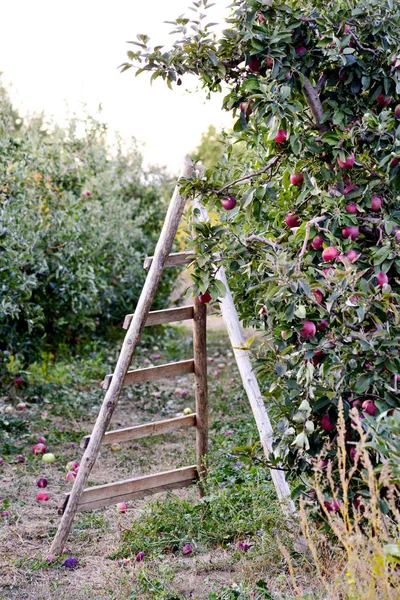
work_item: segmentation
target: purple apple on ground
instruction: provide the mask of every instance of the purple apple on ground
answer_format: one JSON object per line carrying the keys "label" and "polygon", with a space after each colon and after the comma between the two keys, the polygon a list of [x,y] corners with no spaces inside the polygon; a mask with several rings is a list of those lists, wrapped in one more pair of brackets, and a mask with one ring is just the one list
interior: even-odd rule
{"label": "purple apple on ground", "polygon": [[10,517],[10,512],[7,510],[3,510],[5,511],[1,511],[0,516],[4,518],[8,517],[9,515]]}
{"label": "purple apple on ground", "polygon": [[287,131],[280,129],[277,134],[275,138],[275,142],[279,144],[287,141],[288,137]]}
{"label": "purple apple on ground", "polygon": [[3,458],[0,457],[0,466],[3,465],[4,461]]}
{"label": "purple apple on ground", "polygon": [[337,249],[335,247],[331,246],[326,248],[325,248],[323,252],[322,253],[322,259],[326,262],[330,262],[334,260],[338,257],[339,253]]}
{"label": "purple apple on ground", "polygon": [[69,481],[74,481],[76,477],[76,472],[74,471],[68,471],[66,475],[66,480]]}
{"label": "purple apple on ground", "polygon": [[338,157],[337,161],[340,167],[344,169],[349,169],[353,167],[355,163],[355,157],[353,153],[350,153],[344,161],[339,157]]}
{"label": "purple apple on ground", "polygon": [[141,551],[136,555],[135,559],[138,563],[139,562],[143,561],[145,557],[145,553],[144,551]]}
{"label": "purple apple on ground", "polygon": [[192,554],[193,550],[191,545],[192,544],[189,543],[185,544],[182,550],[182,552],[185,556],[186,555]]}
{"label": "purple apple on ground", "polygon": [[45,444],[46,444],[46,439],[42,436],[41,435],[38,439],[38,443]]}
{"label": "purple apple on ground", "polygon": [[291,228],[294,228],[299,226],[300,224],[300,220],[298,216],[297,217],[294,213],[290,213],[286,216],[285,221],[286,225]]}
{"label": "purple apple on ground", "polygon": [[221,200],[221,204],[224,209],[227,210],[231,210],[235,207],[237,202],[235,197],[233,196],[227,196]]}
{"label": "purple apple on ground", "polygon": [[66,468],[67,471],[75,471],[78,469],[79,465],[80,464],[76,461],[71,461],[67,463]]}
{"label": "purple apple on ground", "polygon": [[22,455],[17,455],[17,461],[20,463],[24,463],[25,461],[25,457]]}
{"label": "purple apple on ground", "polygon": [[387,284],[389,283],[389,279],[386,273],[382,272],[381,272],[376,275],[377,283],[378,281],[378,286],[381,287],[385,284]]}
{"label": "purple apple on ground", "polygon": [[77,567],[78,563],[77,559],[74,557],[69,557],[65,559],[63,563],[63,566],[70,569],[73,569]]}
{"label": "purple apple on ground", "polygon": [[380,209],[382,205],[382,200],[380,197],[376,196],[372,196],[371,205],[371,210],[375,212],[378,212]]}
{"label": "purple apple on ground", "polygon": [[311,243],[311,247],[315,250],[322,250],[323,246],[323,240],[322,236],[318,235],[316,235],[313,239]]}
{"label": "purple apple on ground", "polygon": [[302,173],[300,172],[298,173],[292,174],[290,177],[290,182],[293,186],[300,187],[301,187],[304,181],[304,177]]}
{"label": "purple apple on ground", "polygon": [[37,486],[40,488],[46,488],[48,484],[48,480],[46,478],[42,477],[37,482]]}
{"label": "purple apple on ground", "polygon": [[210,291],[206,291],[206,292],[198,297],[200,302],[202,303],[206,303],[206,304],[212,301],[212,298],[209,292]]}
{"label": "purple apple on ground", "polygon": [[308,339],[314,336],[316,332],[316,325],[311,321],[304,321],[302,325],[303,325],[302,329],[300,330],[300,334],[304,339]]}

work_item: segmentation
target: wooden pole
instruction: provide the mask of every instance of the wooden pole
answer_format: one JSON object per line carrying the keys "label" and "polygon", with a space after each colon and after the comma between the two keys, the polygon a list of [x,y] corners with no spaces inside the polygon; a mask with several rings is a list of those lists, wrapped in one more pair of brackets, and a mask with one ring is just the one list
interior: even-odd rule
{"label": "wooden pole", "polygon": [[[206,323],[207,309],[206,304],[200,302],[199,298],[195,298],[194,303],[193,337],[193,341],[195,368],[195,389],[196,411],[196,451],[198,470],[200,481],[206,476],[207,472],[208,438],[208,402],[207,379],[207,361],[206,338]],[[203,495],[203,490],[200,485],[200,494]]]}
{"label": "wooden pole", "polygon": [[[125,377],[135,350],[140,340],[163,270],[164,265],[169,254],[185,207],[186,199],[179,192],[179,182],[175,188],[155,251],[153,260],[142,291],[133,317],[125,337],[110,386],[107,391],[93,430],[86,450],[83,456],[77,476],[51,548],[51,553],[56,554],[62,553],[78,507],[80,498],[85,487],[90,473],[98,455],[102,440],[118,401]],[[190,178],[193,172],[193,162],[187,157],[181,171],[180,177]]]}
{"label": "wooden pole", "polygon": [[[216,278],[224,284],[226,291],[225,297],[219,299],[221,311],[227,330],[244,387],[255,419],[264,453],[268,457],[272,450],[273,430],[258,383],[253,370],[248,351],[242,350],[246,345],[239,319],[229,287],[223,266],[219,266],[216,273]],[[290,500],[290,490],[283,471],[278,469],[270,469],[271,475],[278,497],[286,512],[295,513],[294,503]],[[199,210],[199,221],[210,221],[207,210],[196,198],[192,203],[193,207]]]}

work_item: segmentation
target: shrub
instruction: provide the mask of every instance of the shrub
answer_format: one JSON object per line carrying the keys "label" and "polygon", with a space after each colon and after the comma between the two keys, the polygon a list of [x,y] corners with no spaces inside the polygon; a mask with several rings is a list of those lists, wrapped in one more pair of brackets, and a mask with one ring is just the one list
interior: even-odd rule
{"label": "shrub", "polygon": [[[24,121],[15,113],[3,89],[0,95],[0,170],[2,184],[0,190],[0,283],[2,291],[0,302],[0,358],[11,373],[17,352],[22,366],[44,352],[56,353],[63,347],[73,347],[89,337],[104,335],[110,326],[117,325],[134,309],[146,275],[142,266],[144,257],[152,253],[160,231],[165,210],[166,177],[161,170],[144,170],[135,140],[126,150],[120,141],[113,147],[108,144],[105,126],[91,117],[83,121],[73,118],[65,129],[55,125],[46,125],[42,117]],[[168,298],[176,272],[170,271],[164,275],[156,301],[158,308]]]}
{"label": "shrub", "polygon": [[[277,453],[296,473],[312,471],[313,461],[327,441],[337,440],[338,402],[343,401],[348,437],[346,441],[348,454],[359,435],[350,426],[350,407],[358,406],[368,422],[399,405],[398,395],[400,322],[398,309],[400,264],[399,230],[400,150],[399,106],[400,76],[400,11],[398,3],[369,0],[289,2],[250,0],[235,3],[229,25],[217,39],[206,19],[207,0],[194,2],[195,22],[181,16],[174,24],[179,36],[165,61],[165,49],[151,48],[147,36],[138,36],[138,51],[129,53],[124,70],[140,63],[139,71],[153,71],[153,76],[162,77],[171,85],[187,73],[195,74],[210,92],[228,88],[223,107],[236,115],[232,144],[227,146],[225,159],[194,182],[189,182],[186,189],[201,195],[209,208],[220,213],[220,223],[195,223],[200,258],[195,276],[196,294],[208,288],[214,299],[222,292],[214,281],[217,251],[225,267],[243,323],[265,330],[264,350],[258,355],[258,370],[269,404],[274,404],[281,417],[274,445]],[[227,194],[238,199],[234,210],[223,211],[220,200]],[[248,151],[235,160],[233,145],[237,140],[246,144]],[[371,459],[376,466],[384,457],[384,452],[371,451]]]}

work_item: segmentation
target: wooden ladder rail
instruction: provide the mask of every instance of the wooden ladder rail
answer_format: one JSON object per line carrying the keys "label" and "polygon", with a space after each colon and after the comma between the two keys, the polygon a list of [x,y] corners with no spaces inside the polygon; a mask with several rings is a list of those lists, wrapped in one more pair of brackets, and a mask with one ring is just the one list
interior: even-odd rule
{"label": "wooden ladder rail", "polygon": [[[165,263],[171,251],[173,242],[176,235],[185,206],[186,198],[180,194],[179,180],[174,191],[146,280],[138,301],[137,307],[124,340],[111,383],[106,393],[89,442],[82,458],[80,467],[66,505],[57,531],[51,547],[51,553],[56,554],[62,553],[73,523],[81,497],[98,454],[105,433],[108,427],[119,398],[125,376],[127,372],[135,350],[138,344],[160,281]],[[194,167],[192,161],[187,157],[180,174],[180,178],[191,178]]]}

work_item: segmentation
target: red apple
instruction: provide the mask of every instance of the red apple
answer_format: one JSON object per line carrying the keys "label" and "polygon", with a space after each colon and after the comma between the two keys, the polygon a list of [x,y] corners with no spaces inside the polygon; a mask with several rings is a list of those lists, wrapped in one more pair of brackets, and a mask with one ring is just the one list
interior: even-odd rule
{"label": "red apple", "polygon": [[359,253],[356,251],[352,249],[349,249],[345,254],[348,259],[351,263],[355,262],[358,258],[359,257]]}
{"label": "red apple", "polygon": [[48,480],[46,478],[42,477],[37,482],[37,486],[40,488],[46,488],[48,484]]}
{"label": "red apple", "polygon": [[313,337],[316,333],[316,327],[314,323],[310,321],[305,321],[304,320],[302,329],[300,330],[300,334],[304,339],[308,339]]}
{"label": "red apple", "polygon": [[329,414],[325,414],[321,419],[321,427],[326,431],[330,432],[334,430],[335,428],[330,419],[330,418]]}
{"label": "red apple", "polygon": [[317,324],[317,330],[320,331],[325,331],[329,328],[329,324],[327,320],[323,319]]}
{"label": "red apple", "polygon": [[338,250],[335,247],[331,246],[326,248],[325,248],[323,252],[322,253],[322,258],[325,262],[329,262],[335,260],[339,254]]}
{"label": "red apple", "polygon": [[42,436],[41,435],[38,439],[38,442],[44,444],[46,444],[46,439]]}
{"label": "red apple", "polygon": [[355,157],[353,153],[350,153],[347,158],[343,161],[339,156],[337,159],[337,161],[340,167],[344,169],[349,169],[353,167],[355,162]]}
{"label": "red apple", "polygon": [[345,211],[352,214],[358,214],[358,209],[356,203],[353,202],[345,207]]}
{"label": "red apple", "polygon": [[362,404],[362,410],[368,414],[368,415],[373,416],[375,413],[377,409],[377,407],[371,399],[366,399]]}
{"label": "red apple", "polygon": [[27,405],[25,403],[21,402],[17,404],[16,409],[21,412],[26,410],[27,409]]}
{"label": "red apple", "polygon": [[290,181],[293,186],[301,187],[304,181],[304,177],[302,173],[300,172],[298,173],[292,174],[290,177]]}
{"label": "red apple", "polygon": [[380,197],[376,196],[372,196],[371,205],[371,210],[375,212],[378,212],[380,209],[382,205],[382,200]]}
{"label": "red apple", "polygon": [[36,500],[41,501],[48,501],[49,499],[49,497],[47,493],[43,492],[39,492],[36,497]]}
{"label": "red apple", "polygon": [[378,281],[378,286],[381,287],[385,284],[387,284],[389,283],[389,279],[386,273],[382,272],[381,272],[376,275],[377,283]]}
{"label": "red apple", "polygon": [[275,138],[276,143],[278,143],[278,144],[286,142],[288,138],[288,135],[287,131],[280,129],[277,134]]}
{"label": "red apple", "polygon": [[346,195],[353,191],[357,189],[357,186],[350,184],[344,188],[344,195]]}
{"label": "red apple", "polygon": [[67,481],[74,481],[77,475],[75,471],[69,471],[68,473],[67,471],[66,477],[65,477]]}
{"label": "red apple", "polygon": [[400,119],[400,104],[398,104],[395,108],[394,112],[396,117]]}
{"label": "red apple", "polygon": [[22,455],[17,455],[17,461],[20,463],[24,463],[25,461],[25,457]]}
{"label": "red apple", "polygon": [[78,469],[79,465],[80,464],[76,461],[69,461],[71,462],[67,463],[66,468],[67,471],[75,471]]}
{"label": "red apple", "polygon": [[42,443],[38,443],[34,445],[32,450],[35,455],[37,455],[44,454],[46,451],[46,446]]}
{"label": "red apple", "polygon": [[323,299],[323,296],[320,290],[319,289],[315,289],[314,291],[313,289],[311,293],[313,297],[314,296],[315,301],[319,304],[321,304]]}
{"label": "red apple", "polygon": [[251,57],[248,66],[251,72],[256,73],[258,73],[260,70],[261,64],[259,60],[256,56],[252,56],[254,57]]}
{"label": "red apple", "polygon": [[392,101],[392,97],[387,97],[382,93],[376,97],[376,100],[377,104],[383,107],[384,107],[388,106],[391,102]]}
{"label": "red apple", "polygon": [[399,164],[400,160],[398,157],[395,157],[390,163],[390,168],[393,168]]}
{"label": "red apple", "polygon": [[317,350],[312,358],[312,362],[314,366],[316,366],[320,363],[322,362],[324,355],[322,351],[323,350]]}
{"label": "red apple", "polygon": [[358,237],[359,233],[359,228],[356,226],[347,226],[342,229],[342,234],[345,239],[349,238],[353,240],[354,240]]}
{"label": "red apple", "polygon": [[231,210],[235,207],[237,202],[235,197],[233,196],[227,196],[221,200],[221,204],[224,209],[227,210]]}
{"label": "red apple", "polygon": [[297,217],[294,213],[290,213],[286,216],[285,221],[286,225],[291,228],[294,228],[299,226],[300,224],[300,220],[298,216]]}
{"label": "red apple", "polygon": [[198,297],[200,302],[203,303],[208,303],[212,301],[212,298],[209,292],[207,290],[206,292]]}
{"label": "red apple", "polygon": [[128,506],[126,502],[121,502],[117,504],[116,507],[118,513],[123,514],[127,512]]}
{"label": "red apple", "polygon": [[318,235],[316,235],[313,239],[311,243],[311,247],[315,250],[321,250],[323,247],[323,240],[322,236]]}
{"label": "red apple", "polygon": [[265,19],[261,12],[259,11],[257,14],[257,16],[258,18],[261,23],[265,22]]}
{"label": "red apple", "polygon": [[307,52],[307,48],[304,46],[300,46],[295,49],[296,55],[302,55]]}
{"label": "red apple", "polygon": [[273,58],[268,56],[267,58],[266,56],[265,62],[268,68],[272,68],[274,64],[274,60]]}

